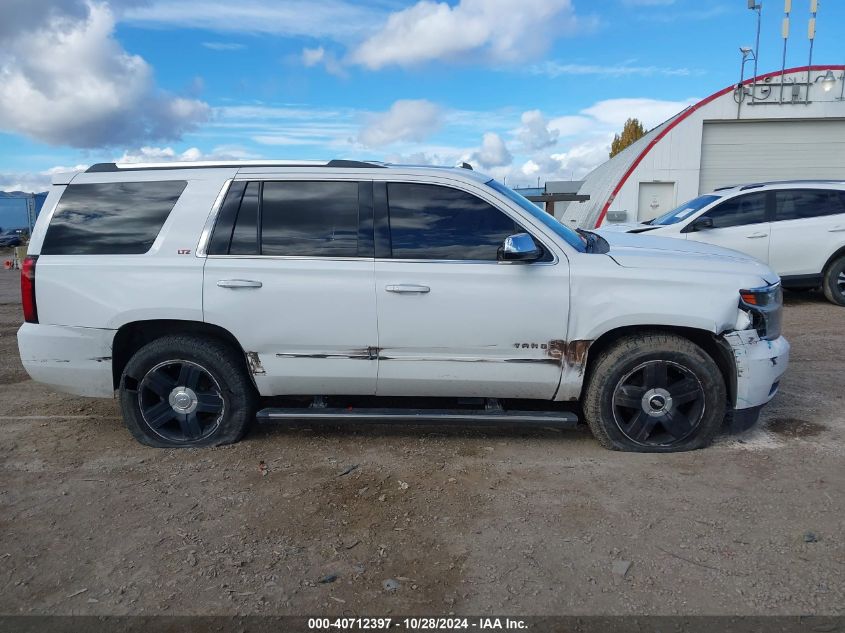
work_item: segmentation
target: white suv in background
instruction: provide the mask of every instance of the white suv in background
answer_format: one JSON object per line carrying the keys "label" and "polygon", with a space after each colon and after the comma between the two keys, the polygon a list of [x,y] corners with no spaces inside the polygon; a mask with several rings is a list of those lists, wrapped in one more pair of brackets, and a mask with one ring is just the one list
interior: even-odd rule
{"label": "white suv in background", "polygon": [[728,416],[733,429],[748,428],[775,393],[788,361],[789,345],[781,335],[781,291],[778,277],[765,265],[747,256],[704,244],[618,234],[606,239],[588,232],[577,234],[504,185],[469,169],[396,166],[362,162],[332,161],[325,163],[210,165],[95,165],[86,172],[57,176],[36,225],[21,275],[25,323],[17,333],[22,363],[33,379],[74,394],[111,398],[118,391],[125,423],[139,442],[158,447],[209,446],[237,441],[255,419],[499,422],[575,424],[579,403],[594,434],[604,446],[619,450],[666,452],[705,447]]}
{"label": "white suv in background", "polygon": [[693,240],[721,246],[748,254],[769,265],[782,279],[783,286],[788,289],[811,289],[821,287],[829,301],[845,307],[845,181],[782,181],[721,188],[711,193],[700,196],[657,218],[642,224],[610,224],[602,227],[601,232],[620,231]]}

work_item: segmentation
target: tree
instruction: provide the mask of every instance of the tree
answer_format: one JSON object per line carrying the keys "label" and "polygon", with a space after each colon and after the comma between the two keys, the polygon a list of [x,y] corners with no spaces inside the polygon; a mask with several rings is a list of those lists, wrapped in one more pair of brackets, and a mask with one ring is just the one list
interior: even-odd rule
{"label": "tree", "polygon": [[625,123],[621,134],[615,135],[611,145],[610,159],[645,135],[646,131],[640,121],[635,118],[629,118]]}

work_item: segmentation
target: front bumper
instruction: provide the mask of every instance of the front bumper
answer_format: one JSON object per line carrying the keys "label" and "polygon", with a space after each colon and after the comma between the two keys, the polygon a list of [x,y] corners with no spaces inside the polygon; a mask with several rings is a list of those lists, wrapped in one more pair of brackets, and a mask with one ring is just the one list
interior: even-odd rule
{"label": "front bumper", "polygon": [[755,330],[742,330],[724,335],[724,339],[730,347],[733,355],[736,371],[733,430],[741,430],[754,424],[761,407],[772,399],[777,392],[780,379],[788,366],[790,345],[784,337],[769,341],[760,339]]}
{"label": "front bumper", "polygon": [[33,380],[43,383],[58,391],[84,396],[99,397],[114,397],[112,369],[112,345],[115,331],[102,329],[25,323],[19,330],[17,337],[22,364]]}

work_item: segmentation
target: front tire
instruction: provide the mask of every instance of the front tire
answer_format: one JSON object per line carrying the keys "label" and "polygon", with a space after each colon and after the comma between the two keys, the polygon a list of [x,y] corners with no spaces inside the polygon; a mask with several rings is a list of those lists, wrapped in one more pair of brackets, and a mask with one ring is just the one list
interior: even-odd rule
{"label": "front tire", "polygon": [[709,445],[724,421],[727,397],[724,379],[714,360],[699,346],[680,336],[656,333],[622,338],[604,352],[594,366],[587,383],[583,409],[590,429],[601,444],[608,449],[636,452],[678,452],[698,449]]}
{"label": "front tire", "polygon": [[160,448],[201,447],[231,444],[241,439],[254,419],[257,396],[240,355],[229,346],[215,340],[186,336],[168,336],[156,340],[139,349],[127,364],[120,381],[120,403],[125,424],[134,437],[143,444]]}
{"label": "front tire", "polygon": [[845,257],[840,257],[829,265],[825,273],[823,283],[823,288],[825,296],[830,302],[840,306],[845,306]]}

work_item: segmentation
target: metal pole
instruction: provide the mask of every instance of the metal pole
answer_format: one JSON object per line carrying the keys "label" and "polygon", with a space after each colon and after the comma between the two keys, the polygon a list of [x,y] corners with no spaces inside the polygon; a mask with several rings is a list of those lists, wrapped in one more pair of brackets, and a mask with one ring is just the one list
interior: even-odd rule
{"label": "metal pole", "polygon": [[815,35],[816,17],[818,6],[818,0],[810,0],[810,11],[811,15],[808,26],[808,37],[810,41],[809,54],[807,73],[807,85],[805,91],[805,104],[809,104],[809,96],[811,81],[811,70]]}
{"label": "metal pole", "polygon": [[791,0],[785,0],[784,10],[785,16],[782,25],[782,36],[784,41],[783,45],[782,68],[780,82],[780,103],[783,103],[783,97],[787,49],[787,45],[789,33],[789,15],[791,11]]}
{"label": "metal pole", "polygon": [[27,209],[27,219],[28,223],[29,237],[31,238],[34,226],[35,206],[35,198],[34,194],[30,194],[26,199]]}
{"label": "metal pole", "polygon": [[758,63],[760,39],[762,6],[762,1],[756,7],[758,15],[757,20],[757,28],[754,55],[754,79],[752,85],[752,103],[756,98],[756,84],[758,72]]}

